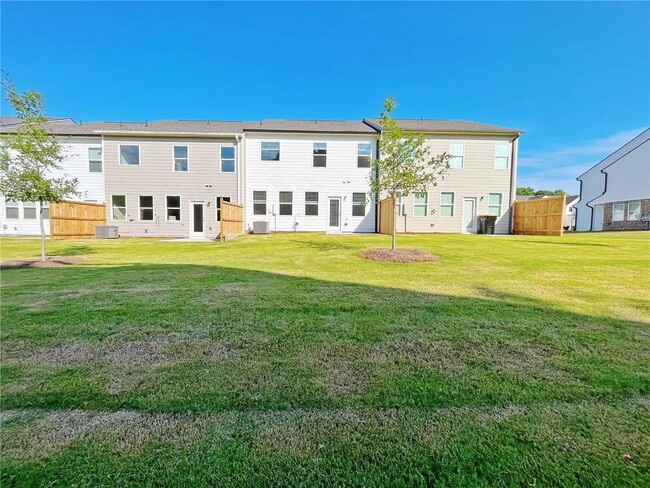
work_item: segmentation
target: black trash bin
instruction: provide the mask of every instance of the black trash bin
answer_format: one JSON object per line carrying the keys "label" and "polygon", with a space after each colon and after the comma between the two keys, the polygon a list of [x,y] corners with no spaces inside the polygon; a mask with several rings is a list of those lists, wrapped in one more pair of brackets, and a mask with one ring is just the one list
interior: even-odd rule
{"label": "black trash bin", "polygon": [[493,234],[495,233],[496,219],[498,218],[495,216],[486,216],[486,233]]}
{"label": "black trash bin", "polygon": [[489,216],[478,216],[478,226],[477,233],[480,234],[485,234],[487,229],[486,224],[488,217]]}

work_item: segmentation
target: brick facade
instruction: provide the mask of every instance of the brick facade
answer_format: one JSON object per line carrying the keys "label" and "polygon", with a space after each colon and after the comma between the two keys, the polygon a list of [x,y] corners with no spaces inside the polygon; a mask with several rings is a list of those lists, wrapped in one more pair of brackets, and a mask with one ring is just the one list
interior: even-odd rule
{"label": "brick facade", "polygon": [[[649,229],[650,223],[637,220],[628,221],[627,217],[628,208],[627,204],[633,202],[641,201],[641,216],[650,216],[650,199],[646,199],[644,200],[634,200],[608,203],[604,204],[604,213],[603,230],[645,230]],[[624,203],[625,205],[624,214],[625,220],[621,221],[613,221],[612,219],[613,205],[616,203]]]}

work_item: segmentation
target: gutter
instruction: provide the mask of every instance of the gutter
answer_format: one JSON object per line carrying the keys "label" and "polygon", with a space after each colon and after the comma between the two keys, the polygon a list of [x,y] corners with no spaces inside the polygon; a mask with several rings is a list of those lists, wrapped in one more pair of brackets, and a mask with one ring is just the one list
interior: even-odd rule
{"label": "gutter", "polygon": [[240,132],[167,132],[155,131],[157,132],[149,131],[114,131],[110,130],[106,131],[102,130],[98,130],[93,133],[110,136],[118,135],[129,136],[145,136],[156,137],[179,136],[187,136],[195,138],[208,137],[224,137],[235,138],[242,133]]}
{"label": "gutter", "polygon": [[511,159],[510,184],[510,200],[509,205],[510,211],[508,233],[513,235],[514,229],[514,204],[516,200],[516,177],[518,161],[518,140],[521,133],[520,133],[512,140]]}

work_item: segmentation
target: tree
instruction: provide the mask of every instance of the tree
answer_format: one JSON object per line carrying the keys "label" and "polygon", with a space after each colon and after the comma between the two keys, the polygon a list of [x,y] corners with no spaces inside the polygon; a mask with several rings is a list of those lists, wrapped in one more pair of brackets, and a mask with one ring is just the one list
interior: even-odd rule
{"label": "tree", "polygon": [[516,195],[535,196],[559,196],[566,195],[565,191],[561,189],[552,190],[536,190],[531,187],[518,187]]}
{"label": "tree", "polygon": [[535,195],[535,190],[531,187],[518,187],[516,193],[518,195],[531,196]]}
{"label": "tree", "polygon": [[[392,208],[394,223],[396,219],[396,198],[400,196],[405,197],[413,193],[426,193],[428,186],[436,186],[438,178],[443,178],[449,167],[449,156],[445,153],[432,157],[430,148],[426,145],[424,135],[402,130],[392,118],[392,113],[396,106],[393,95],[384,101],[384,109],[381,115],[381,133],[379,139],[379,156],[373,163],[374,176],[370,177],[372,196],[378,198],[385,194],[391,197],[393,202]],[[396,250],[396,228],[393,224],[391,249]]]}
{"label": "tree", "polygon": [[1,134],[0,163],[2,170],[0,177],[0,193],[8,200],[19,201],[40,202],[39,218],[41,237],[41,261],[46,261],[46,245],[43,215],[44,202],[52,203],[59,202],[68,197],[79,195],[76,178],[55,177],[55,173],[61,170],[60,164],[65,161],[66,157],[56,137],[47,131],[47,118],[44,112],[44,97],[36,91],[29,91],[19,94],[10,80],[6,76],[1,83],[7,94],[7,99],[22,122],[13,133]]}

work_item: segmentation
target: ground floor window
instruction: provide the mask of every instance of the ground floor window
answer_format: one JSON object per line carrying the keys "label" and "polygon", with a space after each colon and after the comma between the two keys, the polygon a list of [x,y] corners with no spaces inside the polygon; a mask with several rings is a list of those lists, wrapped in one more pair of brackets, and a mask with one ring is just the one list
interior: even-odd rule
{"label": "ground floor window", "polygon": [[48,219],[50,218],[49,207],[49,202],[41,202],[41,207],[42,211],[43,219]]}
{"label": "ground floor window", "polygon": [[230,202],[232,198],[228,197],[216,197],[216,221],[219,222],[221,221],[221,214],[222,202]]}
{"label": "ground floor window", "polygon": [[168,221],[181,221],[181,196],[166,196],[166,217]]}
{"label": "ground floor window", "polygon": [[24,219],[37,219],[36,202],[32,201],[25,201],[27,202],[23,202],[23,213]]}
{"label": "ground floor window", "polygon": [[6,217],[9,219],[20,219],[19,204],[17,201],[7,200],[5,202],[6,213]]}
{"label": "ground floor window", "polygon": [[441,192],[440,216],[445,217],[454,217],[454,210],[455,196],[453,192]]}
{"label": "ground floor window", "polygon": [[292,192],[279,192],[279,203],[280,201],[279,210],[279,214],[282,215],[288,215],[288,216],[292,215]]}
{"label": "ground floor window", "polygon": [[414,211],[413,215],[416,217],[424,217],[427,215],[428,199],[428,195],[425,191],[425,193],[415,193],[413,199],[413,207]]}
{"label": "ground floor window", "polygon": [[629,202],[627,209],[627,220],[632,221],[637,221],[641,219],[641,206],[640,202]]}
{"label": "ground floor window", "polygon": [[139,219],[142,221],[154,221],[154,213],[153,196],[139,196]]}
{"label": "ground floor window", "polygon": [[353,197],[352,216],[366,216],[366,193],[353,193]]}
{"label": "ground floor window", "polygon": [[488,197],[488,215],[493,216],[500,216],[502,209],[502,193],[490,193]]}
{"label": "ground floor window", "polygon": [[396,195],[397,200],[396,204],[397,208],[397,215],[400,216],[404,216],[405,214],[405,210],[404,205],[402,200],[402,196],[401,192]]}
{"label": "ground floor window", "polygon": [[617,204],[613,204],[612,213],[612,220],[615,221],[624,221],[625,219],[625,204],[621,203],[615,203]]}
{"label": "ground floor window", "polygon": [[266,204],[267,200],[266,199],[266,191],[253,191],[253,211],[254,215],[266,215],[267,211]]}
{"label": "ground floor window", "polygon": [[113,195],[111,198],[112,220],[126,220],[127,213],[126,196],[124,195]]}
{"label": "ground floor window", "polygon": [[318,203],[319,197],[318,192],[305,192],[305,215],[310,216],[318,216]]}

